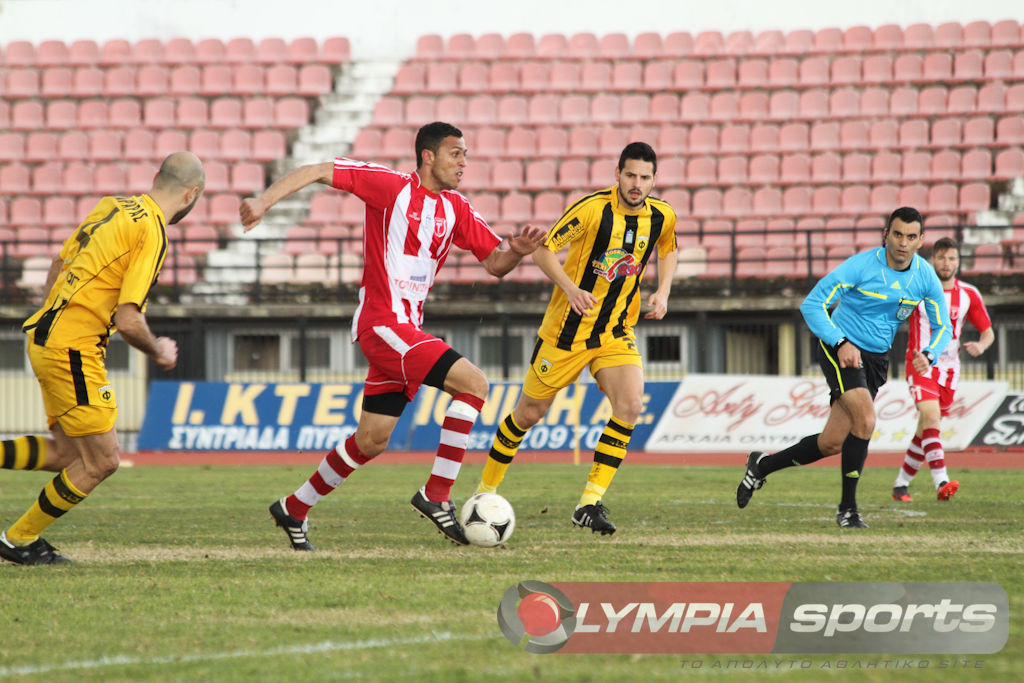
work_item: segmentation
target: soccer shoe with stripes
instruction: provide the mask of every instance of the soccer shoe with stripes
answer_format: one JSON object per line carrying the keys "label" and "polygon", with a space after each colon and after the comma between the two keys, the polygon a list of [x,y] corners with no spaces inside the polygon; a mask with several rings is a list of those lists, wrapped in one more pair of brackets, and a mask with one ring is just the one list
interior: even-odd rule
{"label": "soccer shoe with stripes", "polygon": [[54,547],[41,537],[32,543],[24,546],[16,546],[8,540],[4,531],[0,536],[0,557],[10,562],[25,565],[49,565],[67,563],[71,563],[70,559],[58,553]]}
{"label": "soccer shoe with stripes", "polygon": [[271,504],[269,508],[270,513],[275,521],[276,525],[284,529],[294,550],[301,551],[311,551],[315,550],[314,546],[310,543],[307,537],[308,525],[308,520],[297,520],[288,513],[285,506],[285,497]]}
{"label": "soccer shoe with stripes", "polygon": [[591,528],[593,532],[603,535],[612,535],[616,530],[616,526],[610,521],[607,518],[608,509],[599,501],[595,504],[582,506],[577,506],[571,517],[571,521],[573,525],[583,528]]}
{"label": "soccer shoe with stripes", "polygon": [[845,509],[839,509],[837,513],[837,523],[840,528],[869,528],[867,524],[860,518],[859,511],[855,508]]}
{"label": "soccer shoe with stripes", "polygon": [[425,494],[425,486],[416,492],[410,502],[413,508],[419,512],[421,516],[429,520],[437,527],[438,531],[454,543],[460,545],[469,545],[469,541],[465,536],[462,528],[457,519],[455,504],[450,501],[436,502],[430,501]]}
{"label": "soccer shoe with stripes", "polygon": [[767,457],[767,454],[759,451],[749,453],[744,476],[736,491],[736,501],[739,508],[745,508],[749,502],[752,496],[754,491],[759,489],[765,484],[765,479],[760,474],[757,464],[762,458]]}
{"label": "soccer shoe with stripes", "polygon": [[937,490],[937,499],[940,501],[948,501],[956,494],[959,488],[959,482],[955,480],[954,481],[944,482],[941,484]]}
{"label": "soccer shoe with stripes", "polygon": [[892,492],[892,498],[897,501],[904,502],[912,502],[912,498],[909,493],[907,486],[894,486]]}

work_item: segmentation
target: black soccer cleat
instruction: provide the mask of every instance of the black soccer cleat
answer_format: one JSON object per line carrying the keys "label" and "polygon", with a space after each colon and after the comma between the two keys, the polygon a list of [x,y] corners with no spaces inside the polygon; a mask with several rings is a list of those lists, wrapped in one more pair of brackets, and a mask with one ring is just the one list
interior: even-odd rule
{"label": "black soccer cleat", "polygon": [[307,536],[308,526],[308,520],[297,520],[288,513],[285,506],[285,497],[271,504],[269,510],[277,526],[283,528],[289,537],[289,541],[293,549],[299,551],[315,551],[314,547],[309,541]]}
{"label": "black soccer cleat", "polygon": [[24,546],[16,546],[8,540],[5,532],[0,535],[0,557],[10,562],[23,565],[50,565],[68,563],[73,562],[68,558],[59,554],[53,546],[41,537],[32,543]]}
{"label": "black soccer cleat", "polygon": [[745,508],[749,502],[752,496],[754,491],[759,489],[765,484],[765,478],[761,476],[757,463],[768,454],[759,451],[749,453],[744,476],[736,491],[736,500],[739,508]]}
{"label": "black soccer cleat", "polygon": [[460,545],[470,545],[456,516],[456,505],[450,501],[434,502],[429,500],[425,494],[425,486],[416,492],[410,502],[413,508],[419,512],[421,516],[429,520],[437,527],[438,531],[454,543]]}
{"label": "black soccer cleat", "polygon": [[837,513],[837,523],[840,528],[869,528],[867,524],[860,518],[859,511],[855,508],[845,509],[839,509]]}
{"label": "black soccer cleat", "polygon": [[912,502],[912,498],[909,493],[907,486],[894,486],[892,492],[892,498],[897,501],[904,502]]}
{"label": "black soccer cleat", "polygon": [[581,506],[577,506],[571,517],[571,521],[574,526],[585,528],[591,528],[593,532],[603,535],[612,535],[616,531],[616,527],[606,516],[609,511],[599,500],[596,504]]}

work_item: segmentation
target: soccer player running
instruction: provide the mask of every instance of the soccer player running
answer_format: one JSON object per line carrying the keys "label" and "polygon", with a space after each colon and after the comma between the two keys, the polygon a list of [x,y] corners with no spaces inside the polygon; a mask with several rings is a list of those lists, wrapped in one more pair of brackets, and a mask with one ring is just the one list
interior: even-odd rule
{"label": "soccer player running", "polygon": [[950,316],[951,340],[932,367],[920,374],[913,369],[913,357],[921,347],[921,340],[929,338],[931,330],[927,317],[919,306],[910,317],[906,364],[906,378],[919,415],[915,435],[906,452],[904,463],[897,474],[892,493],[894,500],[909,503],[912,499],[907,488],[925,460],[929,464],[938,500],[949,500],[959,490],[959,481],[949,479],[940,434],[940,418],[948,415],[955,396],[960,374],[960,341],[965,321],[969,321],[980,333],[978,341],[964,342],[962,346],[973,357],[979,357],[996,339],[990,318],[977,288],[956,278],[960,262],[959,245],[953,238],[944,237],[935,242],[930,260],[942,285]]}
{"label": "soccer player running", "polygon": [[4,469],[44,470],[58,473],[24,515],[0,535],[0,558],[27,566],[70,562],[40,535],[43,530],[82,501],[105,479],[118,470],[120,450],[115,427],[117,408],[114,390],[107,378],[104,360],[108,340],[116,330],[128,344],[146,353],[162,369],[172,369],[177,361],[177,344],[170,338],[153,336],[144,314],[149,292],[156,282],[169,248],[165,225],[177,223],[189,213],[204,190],[205,178],[202,162],[190,152],[178,152],[165,158],[147,195],[104,197],[66,241],[49,269],[45,289],[47,295],[44,305],[22,327],[28,336],[27,353],[40,387],[52,437],[24,436],[0,443]]}
{"label": "soccer player running", "polygon": [[796,465],[806,465],[841,452],[842,491],[836,521],[841,528],[867,528],[857,508],[856,489],[866,461],[869,442],[875,428],[874,396],[888,378],[888,353],[899,326],[922,304],[932,327],[931,339],[911,360],[914,369],[921,374],[934,364],[951,337],[949,318],[941,284],[932,267],[916,253],[922,244],[923,217],[915,208],[902,207],[890,214],[883,236],[883,245],[852,256],[819,281],[801,305],[801,313],[817,340],[812,344],[830,390],[830,412],[822,433],[808,436],[787,449],[770,455],[757,451],[749,453],[744,476],[735,493],[738,506],[743,509],[772,472]]}
{"label": "soccer player running", "polygon": [[[495,492],[529,429],[545,415],[558,391],[573,383],[586,366],[610,401],[612,413],[599,439],[585,488],[571,517],[572,524],[606,535],[614,533],[617,527],[608,519],[602,500],[627,451],[631,435],[643,404],[644,375],[633,328],[639,318],[641,278],[652,254],[658,253],[658,287],[647,299],[647,319],[663,319],[676,264],[675,213],[667,203],[649,196],[655,184],[657,161],[655,151],[645,142],[632,142],[621,151],[616,171],[617,185],[588,195],[574,203],[548,232],[543,248],[536,251],[533,259],[556,286],[542,322],[520,397],[511,413],[500,422],[477,492]],[[563,267],[555,254],[567,246],[568,253]]]}
{"label": "soccer player running", "polygon": [[298,168],[271,185],[260,197],[243,200],[239,212],[246,232],[256,226],[271,206],[314,181],[357,195],[365,204],[364,263],[358,306],[352,321],[352,336],[369,362],[361,414],[355,434],[327,454],[315,472],[294,493],[274,502],[269,509],[277,525],[284,529],[294,550],[314,551],[307,537],[309,510],[360,467],[384,451],[401,414],[423,383],[443,390],[453,396],[442,425],[440,443],[429,479],[413,496],[410,504],[456,544],[468,545],[449,494],[460,469],[468,443],[469,434],[490,389],[483,372],[441,340],[422,331],[424,302],[452,246],[471,251],[491,275],[503,277],[542,242],[544,231],[528,225],[516,236],[501,240],[461,194],[456,191],[467,165],[467,149],[461,130],[449,124],[435,121],[420,128],[414,144],[418,167],[414,173],[397,172],[380,165],[343,158]]}

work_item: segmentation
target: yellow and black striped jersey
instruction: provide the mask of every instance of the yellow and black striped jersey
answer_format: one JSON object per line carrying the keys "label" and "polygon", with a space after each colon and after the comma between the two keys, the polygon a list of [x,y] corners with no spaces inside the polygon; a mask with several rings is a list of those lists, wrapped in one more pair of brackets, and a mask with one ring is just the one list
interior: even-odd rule
{"label": "yellow and black striped jersey", "polygon": [[23,328],[39,346],[85,350],[106,346],[109,336],[115,331],[113,317],[119,305],[132,302],[144,310],[150,290],[156,282],[167,252],[167,239],[163,211],[148,195],[128,197],[104,197],[64,243],[60,253],[62,267],[43,307],[27,320]]}
{"label": "yellow and black striped jersey", "polygon": [[676,250],[676,214],[668,203],[650,196],[639,211],[629,212],[620,207],[617,185],[584,197],[571,206],[549,231],[544,246],[555,253],[569,246],[563,269],[578,287],[593,294],[599,303],[585,318],[573,312],[566,294],[556,285],[538,334],[542,339],[564,350],[600,347],[606,338],[632,336],[641,306],[639,290],[643,273],[655,248],[660,258]]}

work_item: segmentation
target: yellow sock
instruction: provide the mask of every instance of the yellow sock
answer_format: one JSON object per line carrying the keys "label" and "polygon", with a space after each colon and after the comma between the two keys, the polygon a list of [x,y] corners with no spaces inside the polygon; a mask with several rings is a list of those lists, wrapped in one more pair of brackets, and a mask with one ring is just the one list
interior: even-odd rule
{"label": "yellow sock", "polygon": [[38,436],[23,436],[10,440],[0,442],[0,453],[2,453],[2,460],[0,460],[0,468],[16,470],[38,470],[45,465],[47,458],[47,438]]}
{"label": "yellow sock", "polygon": [[579,502],[579,506],[594,505],[602,499],[614,476],[625,457],[634,426],[612,416],[609,420],[599,439],[594,455],[594,463],[589,473],[587,483]]}
{"label": "yellow sock", "polygon": [[88,496],[76,488],[67,477],[66,470],[62,470],[56,477],[43,488],[37,500],[22,517],[15,522],[6,532],[8,540],[17,545],[26,545],[32,543],[39,537],[43,530]]}
{"label": "yellow sock", "polygon": [[492,493],[496,491],[526,434],[526,430],[521,429],[516,423],[511,412],[499,425],[482,476],[481,482],[477,489],[477,493],[488,492]]}

